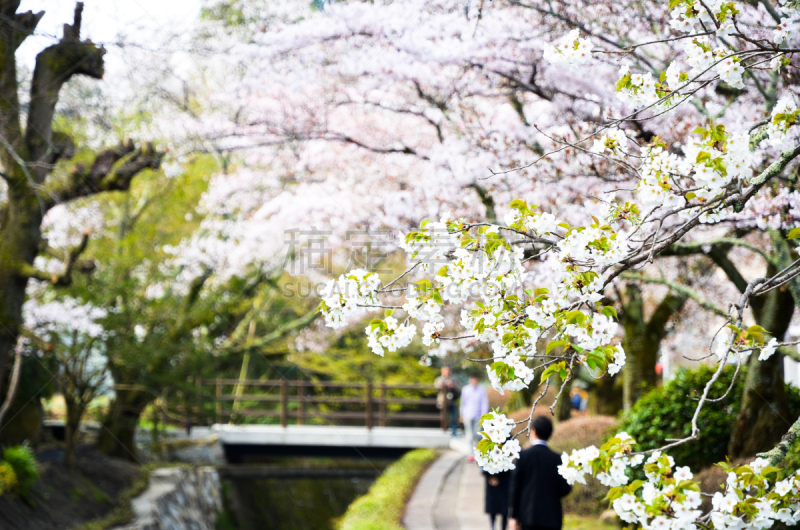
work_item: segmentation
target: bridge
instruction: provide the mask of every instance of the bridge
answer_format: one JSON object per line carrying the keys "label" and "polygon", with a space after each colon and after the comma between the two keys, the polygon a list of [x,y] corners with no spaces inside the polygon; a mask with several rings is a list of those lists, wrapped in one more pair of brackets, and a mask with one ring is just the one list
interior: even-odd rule
{"label": "bridge", "polygon": [[317,456],[355,458],[394,458],[412,449],[422,447],[445,448],[450,446],[451,437],[445,430],[447,419],[444,413],[436,408],[436,389],[428,384],[395,384],[364,382],[343,383],[320,381],[213,379],[198,381],[198,402],[213,403],[213,425],[208,429],[198,429],[216,437],[222,447],[227,463],[238,463],[280,456]]}

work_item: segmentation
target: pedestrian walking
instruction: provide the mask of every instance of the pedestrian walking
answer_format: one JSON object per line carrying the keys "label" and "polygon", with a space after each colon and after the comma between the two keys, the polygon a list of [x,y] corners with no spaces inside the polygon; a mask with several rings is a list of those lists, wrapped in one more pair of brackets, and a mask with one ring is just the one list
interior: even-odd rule
{"label": "pedestrian walking", "polygon": [[[469,384],[462,389],[460,407],[460,413],[465,429],[465,436],[474,451],[478,441],[478,434],[480,427],[480,418],[489,411],[488,395],[485,387],[479,385],[479,379],[477,375],[471,375],[469,378]],[[474,461],[474,456],[470,455],[470,461]]]}
{"label": "pedestrian walking", "polygon": [[521,452],[511,479],[509,515],[510,519],[510,530],[562,530],[563,516],[561,499],[571,491],[571,487],[559,473],[557,468],[561,463],[561,457],[546,446],[553,430],[552,422],[546,417],[540,416],[533,419],[531,427],[531,446]]}
{"label": "pedestrian walking", "polygon": [[443,366],[441,369],[441,375],[434,382],[435,388],[439,391],[437,395],[437,406],[440,410],[444,410],[446,422],[445,428],[450,427],[453,438],[457,435],[458,421],[458,414],[457,405],[460,394],[460,387],[452,374],[449,366]]}
{"label": "pedestrian walking", "polygon": [[[492,475],[485,471],[482,471],[486,479],[485,498],[485,512],[489,515],[490,519],[491,530],[507,530],[509,503],[509,491],[512,472],[508,471]],[[499,517],[499,529],[496,527]]]}

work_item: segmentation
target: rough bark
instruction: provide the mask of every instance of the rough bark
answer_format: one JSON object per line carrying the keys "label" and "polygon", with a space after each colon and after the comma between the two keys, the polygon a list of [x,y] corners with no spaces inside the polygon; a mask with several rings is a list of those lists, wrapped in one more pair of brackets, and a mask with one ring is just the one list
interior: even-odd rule
{"label": "rough bark", "polygon": [[137,450],[135,443],[135,431],[141,415],[146,407],[155,397],[152,393],[141,390],[118,388],[115,398],[112,402],[108,413],[98,437],[97,444],[99,449],[110,456],[132,461],[138,462]]}
{"label": "rough bark", "polygon": [[[765,361],[758,361],[758,355],[752,354],[748,362],[748,369],[740,411],[734,423],[729,449],[729,454],[732,458],[752,455],[769,449],[779,440],[791,423],[790,415],[785,387],[782,355],[776,354]],[[789,326],[794,309],[794,301],[788,290],[777,289],[754,301],[753,310],[756,322],[781,340]]]}
{"label": "rough bark", "polygon": [[623,345],[627,357],[624,369],[623,396],[624,411],[630,410],[638,399],[645,393],[655,387],[658,378],[655,369],[658,358],[659,346],[666,333],[666,327],[672,317],[681,311],[686,300],[686,296],[673,293],[667,294],[647,321],[645,317],[641,290],[639,286],[630,282],[626,287],[623,308],[620,318],[625,330]]}
{"label": "rough bark", "polygon": [[[130,141],[114,149],[101,152],[89,168],[78,165],[69,176],[55,185],[47,180],[58,159],[71,157],[75,152],[74,143],[66,135],[52,131],[52,122],[60,90],[74,75],[83,75],[98,79],[102,77],[104,49],[87,40],[80,40],[82,4],[77,2],[73,24],[65,24],[62,40],[39,53],[34,70],[27,124],[24,133],[20,122],[17,73],[15,51],[26,37],[32,33],[44,13],[16,13],[20,0],[0,0],[0,176],[8,183],[8,199],[0,214],[0,381],[5,381],[8,362],[18,339],[27,284],[30,278],[51,280],[56,284],[69,283],[70,266],[63,274],[52,276],[36,270],[32,263],[42,247],[41,222],[46,210],[60,202],[104,191],[128,189],[132,178],[143,169],[159,167],[162,157],[149,145],[136,149]],[[78,256],[69,253],[73,262]]]}
{"label": "rough bark", "polygon": [[64,394],[66,409],[64,460],[65,465],[70,469],[75,469],[76,459],[76,450],[80,432],[80,423],[85,411],[85,406],[71,396]]}
{"label": "rough bark", "polygon": [[588,409],[592,414],[616,416],[623,408],[623,381],[624,377],[604,377],[598,380],[593,381],[589,391],[589,396]]}
{"label": "rough bark", "polygon": [[[571,418],[571,405],[570,394],[573,384],[573,380],[570,379],[563,390],[555,409],[555,419],[558,421],[565,421]],[[558,383],[558,389],[562,383],[559,378]]]}

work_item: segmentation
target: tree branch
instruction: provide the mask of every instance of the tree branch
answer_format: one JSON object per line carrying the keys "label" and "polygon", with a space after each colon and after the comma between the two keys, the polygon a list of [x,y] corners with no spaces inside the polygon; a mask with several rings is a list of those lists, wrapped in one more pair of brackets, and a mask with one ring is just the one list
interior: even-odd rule
{"label": "tree branch", "polygon": [[44,162],[50,148],[52,137],[52,120],[61,87],[75,75],[85,75],[92,78],[101,79],[104,73],[104,60],[105,48],[97,46],[89,40],[81,41],[80,34],[83,3],[77,2],[73,25],[65,24],[63,37],[58,43],[47,48],[37,55],[31,90],[31,96],[25,140],[28,153],[28,159],[34,162],[37,183],[42,183],[51,169],[46,163],[39,165]]}
{"label": "tree branch", "polygon": [[100,152],[88,168],[82,164],[77,164],[64,179],[47,184],[45,188],[49,208],[58,203],[107,191],[124,191],[128,189],[133,178],[140,172],[147,169],[159,169],[163,157],[163,153],[156,151],[149,142],[136,150],[132,141],[128,140],[115,147]]}
{"label": "tree branch", "polygon": [[18,386],[20,375],[22,360],[22,350],[18,345],[15,355],[15,359],[8,390],[4,401],[0,410],[0,427],[2,427],[2,422],[10,407],[16,395],[16,391]]}
{"label": "tree branch", "polygon": [[719,306],[701,296],[691,288],[671,282],[664,278],[647,277],[637,273],[625,273],[621,275],[622,278],[647,283],[664,285],[676,292],[693,300],[704,309],[711,312],[719,315],[725,318],[729,317],[729,313]]}
{"label": "tree branch", "polygon": [[0,101],[0,134],[6,141],[0,151],[5,179],[15,184],[24,182],[24,175],[14,171],[14,158],[9,148],[15,152],[21,150],[22,138],[18,92],[17,70],[15,53],[24,40],[33,33],[36,27],[43,16],[44,12],[34,13],[30,11],[23,13],[16,13],[21,0],[0,0],[0,42],[4,43],[0,51],[0,93],[4,94]]}
{"label": "tree branch", "polygon": [[791,447],[800,434],[800,418],[798,418],[790,427],[788,431],[784,435],[779,443],[771,450],[767,452],[759,454],[760,457],[766,458],[771,466],[775,466],[783,461]]}
{"label": "tree branch", "polygon": [[300,329],[309,325],[321,315],[317,308],[307,313],[290,322],[280,326],[270,333],[260,338],[241,347],[242,351],[261,348],[282,338],[294,330]]}
{"label": "tree branch", "polygon": [[51,274],[37,269],[32,265],[25,263],[21,264],[18,268],[18,272],[20,276],[34,279],[44,282],[50,282],[55,286],[69,286],[72,282],[72,273],[78,261],[78,259],[88,246],[90,231],[83,232],[82,238],[79,244],[69,250],[65,264],[64,272],[60,274]]}

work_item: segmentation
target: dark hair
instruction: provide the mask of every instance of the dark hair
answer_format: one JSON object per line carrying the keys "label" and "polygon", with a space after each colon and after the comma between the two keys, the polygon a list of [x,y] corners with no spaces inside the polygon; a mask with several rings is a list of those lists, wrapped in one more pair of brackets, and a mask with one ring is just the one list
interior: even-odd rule
{"label": "dark hair", "polygon": [[534,432],[539,439],[546,441],[549,439],[552,434],[553,430],[553,425],[550,419],[544,416],[538,416],[533,419],[531,427]]}
{"label": "dark hair", "polygon": [[469,374],[469,379],[479,379],[479,376],[475,374],[471,374],[470,376]]}

